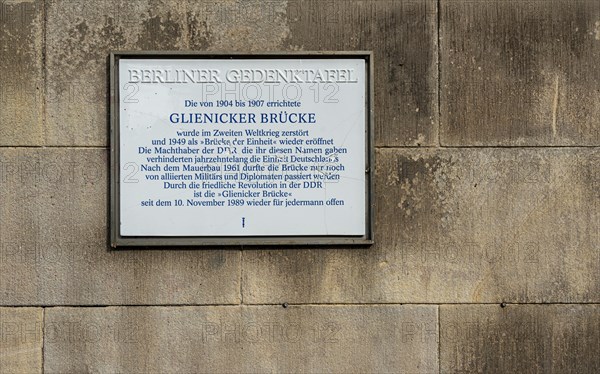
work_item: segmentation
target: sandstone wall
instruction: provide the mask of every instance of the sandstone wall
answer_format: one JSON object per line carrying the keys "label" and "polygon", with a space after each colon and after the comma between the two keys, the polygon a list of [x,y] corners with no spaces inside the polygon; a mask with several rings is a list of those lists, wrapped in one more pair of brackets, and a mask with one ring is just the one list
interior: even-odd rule
{"label": "sandstone wall", "polygon": [[[230,0],[55,0],[37,1],[1,0],[0,11],[0,373],[51,373],[214,372],[595,373],[600,365],[600,4],[595,0]],[[107,59],[109,50],[286,51],[373,50],[375,58],[376,164],[375,191],[375,245],[370,248],[248,248],[110,251],[108,243],[108,156]]]}

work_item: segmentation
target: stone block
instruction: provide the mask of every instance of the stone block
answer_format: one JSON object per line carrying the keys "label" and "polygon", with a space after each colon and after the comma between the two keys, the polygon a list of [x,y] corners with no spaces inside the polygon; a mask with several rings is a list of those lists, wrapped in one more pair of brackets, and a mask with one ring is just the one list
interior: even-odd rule
{"label": "stone block", "polygon": [[600,306],[594,305],[509,305],[502,309],[499,305],[472,305],[440,306],[440,372],[445,373],[558,373],[562,374],[573,373],[596,373],[600,364]]}
{"label": "stone block", "polygon": [[182,373],[199,372],[222,373],[245,372],[290,372],[299,373],[334,372],[355,373],[376,372],[435,373],[438,368],[437,327],[437,306],[288,306],[231,306],[227,307],[112,307],[102,308],[52,308],[47,311],[45,333],[45,371],[49,373],[107,372],[161,372]]}
{"label": "stone block", "polygon": [[482,146],[545,146],[554,145],[567,146],[600,145],[600,44],[600,2],[593,0],[510,1],[506,0],[442,0],[440,13],[441,59],[441,115],[440,132],[441,144],[451,146],[473,145]]}
{"label": "stone block", "polygon": [[375,195],[375,245],[369,248],[350,248],[264,249],[243,251],[244,303],[357,303],[370,302],[431,303],[546,302],[599,302],[600,286],[597,280],[600,270],[600,152],[592,148],[522,149],[470,149],[431,150],[379,149],[376,155]]}
{"label": "stone block", "polygon": [[108,153],[105,149],[62,148],[4,148],[0,150],[0,245],[0,303],[4,305],[51,305],[234,304],[240,301],[240,250],[225,249],[215,250],[165,250],[161,248],[112,251],[109,246],[108,195]]}
{"label": "stone block", "polygon": [[42,372],[43,319],[43,312],[41,308],[4,308],[0,307],[0,372],[4,374],[13,374],[20,373],[29,374]]}

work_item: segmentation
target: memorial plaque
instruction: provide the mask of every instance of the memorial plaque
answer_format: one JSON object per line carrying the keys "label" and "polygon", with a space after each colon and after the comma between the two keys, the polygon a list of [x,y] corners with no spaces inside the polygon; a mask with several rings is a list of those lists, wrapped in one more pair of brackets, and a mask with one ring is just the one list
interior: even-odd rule
{"label": "memorial plaque", "polygon": [[111,232],[113,246],[154,245],[370,244],[372,240],[371,192],[372,136],[372,56],[367,52],[207,55],[192,53],[123,52],[111,54],[111,138],[112,174],[111,190]]}

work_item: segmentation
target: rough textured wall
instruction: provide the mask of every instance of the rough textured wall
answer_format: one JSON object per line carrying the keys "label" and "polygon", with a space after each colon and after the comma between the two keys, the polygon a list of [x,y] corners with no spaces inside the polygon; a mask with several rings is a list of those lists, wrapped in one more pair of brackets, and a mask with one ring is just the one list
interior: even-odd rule
{"label": "rough textured wall", "polygon": [[[300,0],[280,1],[58,0],[36,1],[1,0],[0,9],[0,373],[47,373],[206,372],[596,373],[600,363],[600,2],[593,0]],[[109,50],[271,51],[312,50],[373,50],[375,55],[375,104],[376,116],[375,245],[370,248],[227,249],[110,251],[108,247],[108,164],[107,59]]]}

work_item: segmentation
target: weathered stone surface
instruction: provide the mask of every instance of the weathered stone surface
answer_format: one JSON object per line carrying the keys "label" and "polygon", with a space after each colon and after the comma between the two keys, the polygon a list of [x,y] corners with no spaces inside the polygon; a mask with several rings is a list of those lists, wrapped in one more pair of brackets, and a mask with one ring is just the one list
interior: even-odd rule
{"label": "weathered stone surface", "polygon": [[[397,0],[368,2],[352,0],[322,2],[306,1],[194,1],[186,2],[164,1],[106,1],[93,4],[87,1],[69,1],[68,7],[64,1],[53,0],[48,5],[47,108],[47,143],[63,145],[107,145],[107,58],[109,50],[180,50],[217,51],[322,50],[375,50],[375,73],[376,138],[379,145],[437,145],[437,8],[434,0],[416,2]],[[319,97],[323,98],[332,93],[332,87],[320,87]]]}
{"label": "weathered stone surface", "polygon": [[500,0],[442,0],[441,15],[441,143],[447,145],[600,145],[600,47],[600,2],[593,0],[516,1]]}
{"label": "weathered stone surface", "polygon": [[194,50],[205,50],[217,52],[238,51],[280,51],[289,33],[288,21],[286,15],[286,7],[287,1],[277,0],[257,0],[233,1],[229,0],[209,1],[201,1],[189,0],[186,12],[189,31],[189,49]]}
{"label": "weathered stone surface", "polygon": [[[375,140],[378,145],[393,146],[438,145],[438,129],[437,4],[435,0],[410,1],[398,0],[365,1],[359,0],[313,1],[290,0],[288,4],[287,17],[290,33],[286,42],[287,48],[295,50],[372,50],[374,55],[375,79]],[[330,94],[331,89],[323,86],[322,95]]]}
{"label": "weathered stone surface", "polygon": [[42,373],[42,368],[43,323],[43,312],[41,308],[0,308],[0,372],[4,374],[21,373]]}
{"label": "weathered stone surface", "polygon": [[47,7],[47,122],[48,126],[47,143],[61,145],[106,145],[108,133],[108,109],[107,105],[108,85],[108,53],[112,50],[127,50],[131,49],[152,50],[173,50],[185,48],[184,23],[184,8],[179,2],[121,1],[102,1],[98,2],[62,0],[49,1]]}
{"label": "weathered stone surface", "polygon": [[239,281],[240,253],[236,250],[195,251],[187,250],[155,250],[111,251],[108,244],[108,212],[107,151],[100,149],[71,149],[67,148],[25,149],[0,149],[0,245],[0,304],[6,305],[200,304],[216,304],[239,303]]}
{"label": "weathered stone surface", "polygon": [[509,305],[505,308],[495,305],[440,306],[440,372],[445,373],[553,373],[559,374],[576,373],[597,373],[600,362],[600,305]]}
{"label": "weathered stone surface", "polygon": [[0,1],[0,145],[37,145],[42,143],[43,139],[42,103],[43,95],[42,41],[43,27],[43,1]]}
{"label": "weathered stone surface", "polygon": [[243,251],[243,298],[245,303],[297,303],[380,302],[443,303],[472,302],[599,302],[600,295],[600,153],[597,149],[573,148],[543,149],[472,149],[421,150],[383,149],[378,150],[375,185],[375,245],[371,248],[271,250]]}
{"label": "weathered stone surface", "polygon": [[435,373],[438,367],[437,326],[437,306],[288,306],[233,306],[229,307],[156,307],[50,308],[46,313],[44,358],[46,373],[96,372],[199,372],[222,373],[245,372],[352,372],[357,373],[376,372]]}
{"label": "weathered stone surface", "polygon": [[47,121],[48,125],[47,144],[58,145],[106,145],[108,141],[107,99],[108,87],[108,55],[111,50],[191,50],[204,51],[278,49],[287,35],[284,13],[286,2],[274,2],[191,1],[109,0],[96,2],[51,0],[48,5],[47,24]]}

